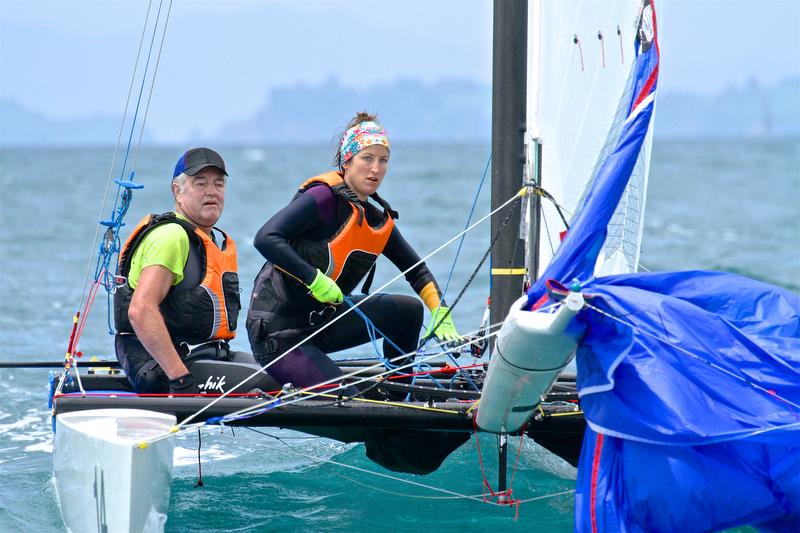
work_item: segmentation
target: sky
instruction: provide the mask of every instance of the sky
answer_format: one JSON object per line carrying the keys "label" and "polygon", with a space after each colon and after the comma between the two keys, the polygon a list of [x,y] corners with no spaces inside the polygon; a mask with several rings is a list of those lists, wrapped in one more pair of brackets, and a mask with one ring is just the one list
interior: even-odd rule
{"label": "sky", "polygon": [[[246,118],[264,104],[269,88],[306,84],[338,83],[348,87],[367,87],[404,78],[425,80],[459,79],[491,83],[492,4],[490,0],[293,0],[232,0],[222,1],[174,0],[148,118],[148,128],[162,142],[178,142],[193,133],[211,133],[225,123]],[[148,3],[147,0],[74,1],[70,0],[0,0],[0,98],[12,100],[28,109],[55,118],[107,115],[121,118]],[[711,94],[753,81],[768,85],[790,76],[800,76],[800,0],[657,0],[662,58],[659,91]]]}

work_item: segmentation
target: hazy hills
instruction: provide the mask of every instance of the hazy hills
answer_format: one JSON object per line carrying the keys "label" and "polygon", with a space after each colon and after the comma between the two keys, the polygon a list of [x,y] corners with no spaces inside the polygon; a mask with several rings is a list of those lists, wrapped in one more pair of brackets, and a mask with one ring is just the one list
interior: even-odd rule
{"label": "hazy hills", "polygon": [[[361,90],[345,88],[333,80],[318,86],[301,85],[271,89],[266,95],[264,105],[251,117],[239,122],[222,125],[214,135],[184,140],[190,143],[253,144],[329,142],[353,111],[360,109],[376,110],[396,140],[463,141],[488,141],[491,130],[491,87],[468,81],[444,81],[428,84],[413,80],[402,80]],[[759,86],[754,82],[744,87],[733,87],[714,95],[668,93],[659,95],[656,123],[656,136],[692,138],[748,136],[800,136],[800,78],[792,78],[770,86]],[[95,116],[65,120],[52,119],[7,99],[0,102],[0,146],[63,146],[93,144],[114,144],[119,132],[119,117]],[[159,144],[157,132],[145,131],[144,143]]]}

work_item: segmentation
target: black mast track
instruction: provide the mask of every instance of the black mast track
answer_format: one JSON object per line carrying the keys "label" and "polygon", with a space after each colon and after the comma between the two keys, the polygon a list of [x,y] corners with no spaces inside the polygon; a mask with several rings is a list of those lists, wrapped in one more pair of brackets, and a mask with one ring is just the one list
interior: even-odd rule
{"label": "black mast track", "polygon": [[[520,190],[523,182],[524,148],[524,137],[526,117],[527,33],[527,0],[496,0],[494,4],[492,109],[492,180],[491,201],[493,211]],[[491,264],[492,269],[490,323],[498,323],[502,321],[511,305],[523,292],[525,243],[519,239],[520,211],[518,203],[509,222],[492,249]],[[508,211],[493,216],[491,224],[491,235],[495,235],[500,229]]]}

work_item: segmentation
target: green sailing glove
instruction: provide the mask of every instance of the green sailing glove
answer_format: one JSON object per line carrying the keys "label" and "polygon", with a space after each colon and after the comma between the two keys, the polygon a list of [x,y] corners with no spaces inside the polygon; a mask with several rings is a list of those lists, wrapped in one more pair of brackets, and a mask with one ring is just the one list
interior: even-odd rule
{"label": "green sailing glove", "polygon": [[455,342],[460,341],[462,337],[457,331],[448,307],[440,306],[432,311],[432,317],[425,334],[426,338],[433,334],[441,342]]}
{"label": "green sailing glove", "polygon": [[334,280],[327,276],[317,269],[317,275],[311,284],[307,285],[312,296],[319,301],[323,303],[331,303],[338,304],[343,302],[343,293]]}

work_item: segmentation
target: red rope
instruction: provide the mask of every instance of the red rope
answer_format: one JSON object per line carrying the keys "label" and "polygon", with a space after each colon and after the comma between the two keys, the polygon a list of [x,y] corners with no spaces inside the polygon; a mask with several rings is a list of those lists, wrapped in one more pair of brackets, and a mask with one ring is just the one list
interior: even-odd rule
{"label": "red rope", "polygon": [[[484,503],[488,502],[486,494],[486,489],[488,489],[491,497],[495,499],[495,503],[502,505],[515,505],[515,522],[519,514],[520,500],[513,498],[512,494],[513,490],[509,482],[509,488],[504,491],[495,492],[491,486],[485,473],[480,443],[478,435],[477,417],[473,418],[474,432],[476,441],[476,445],[483,482],[483,499]],[[517,464],[519,459],[520,454],[518,449],[517,460]],[[514,473],[516,470],[516,464],[515,462]],[[514,476],[512,473],[512,483]]]}
{"label": "red rope", "polygon": [[75,340],[75,344],[74,348],[76,348],[88,321],[89,313],[94,301],[100,286],[100,282],[96,281],[92,284],[87,300],[87,301],[84,307],[83,316],[82,320],[78,328],[78,332]]}
{"label": "red rope", "polygon": [[593,533],[597,533],[596,502],[596,496],[597,481],[600,459],[602,451],[603,440],[604,436],[601,434],[597,434],[595,445],[591,477],[590,509],[591,523],[591,530]]}
{"label": "red rope", "polygon": [[[184,397],[204,397],[213,398],[222,396],[222,394],[216,393],[212,394],[170,393],[148,393],[120,392],[97,392],[95,393],[88,392],[84,393],[62,393],[54,395],[53,399],[64,397],[113,397],[136,398],[147,398]],[[261,397],[260,393],[229,393],[227,397]],[[269,394],[276,394],[281,391],[270,391]]]}

